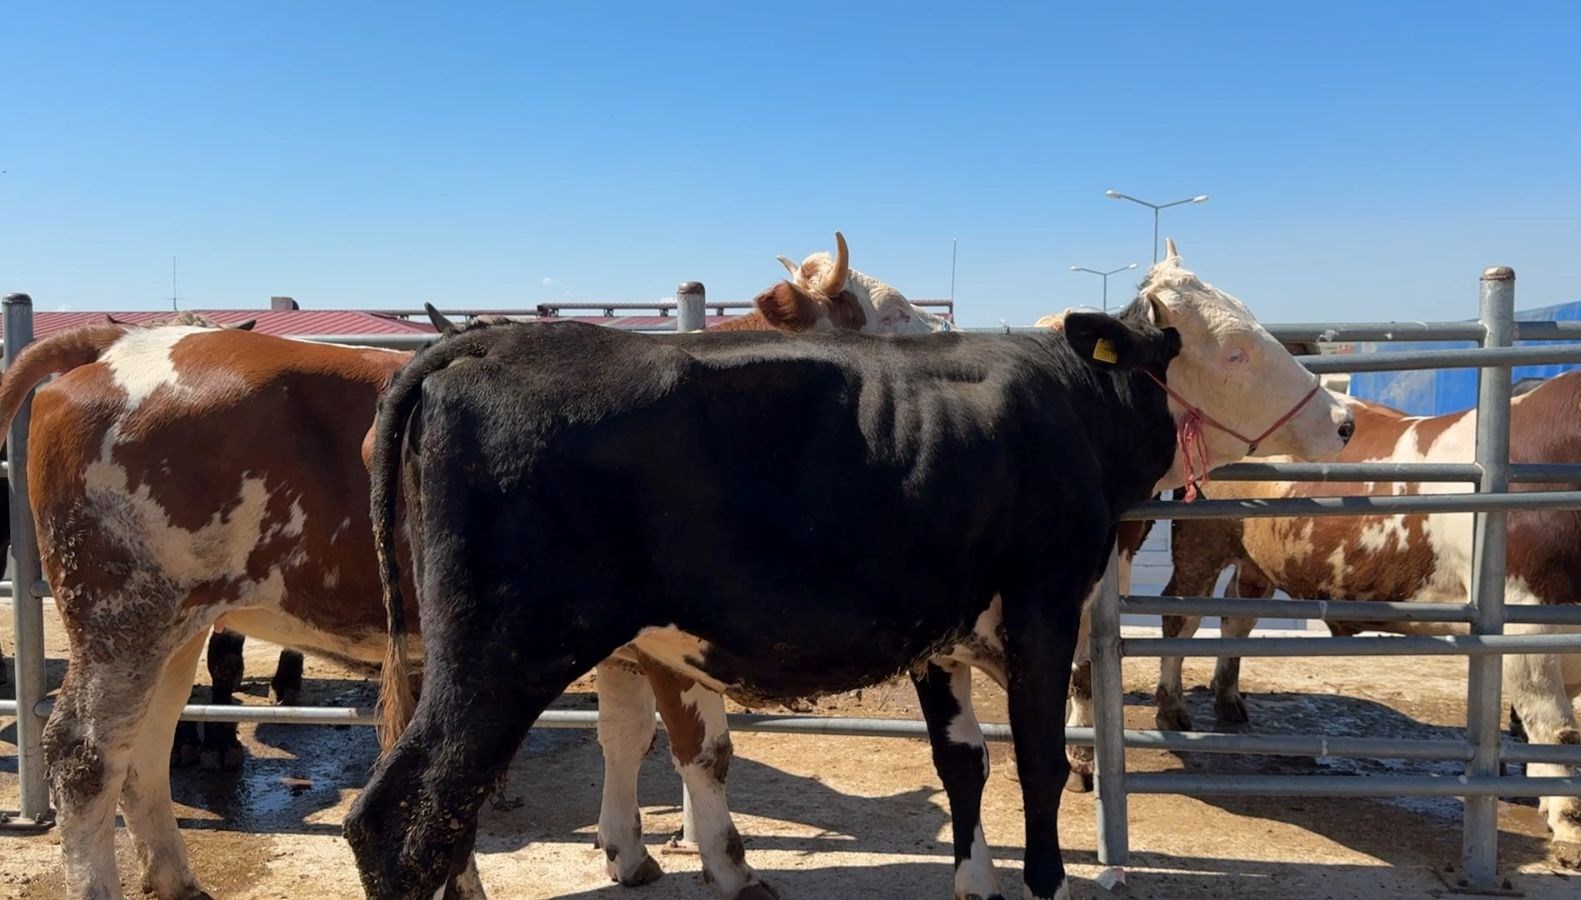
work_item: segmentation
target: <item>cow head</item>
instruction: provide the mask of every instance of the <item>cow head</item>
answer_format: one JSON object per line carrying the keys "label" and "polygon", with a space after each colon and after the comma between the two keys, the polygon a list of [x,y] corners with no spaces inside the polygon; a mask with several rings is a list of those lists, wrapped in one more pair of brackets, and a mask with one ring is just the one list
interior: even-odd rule
{"label": "cow head", "polygon": [[921,334],[951,330],[949,322],[912,304],[902,293],[891,286],[862,272],[850,268],[848,247],[841,233],[835,232],[836,254],[832,257],[826,252],[813,253],[799,265],[783,255],[776,257],[790,274],[792,282],[803,291],[831,299],[843,297],[859,309],[865,321],[858,330],[874,334]]}
{"label": "cow head", "polygon": [[[1286,455],[1301,459],[1325,459],[1340,452],[1355,427],[1342,395],[1318,387],[1317,377],[1298,363],[1288,350],[1261,326],[1242,302],[1202,281],[1182,265],[1173,241],[1169,240],[1165,259],[1152,267],[1137,298],[1149,323],[1160,329],[1174,329],[1180,336],[1181,351],[1167,366],[1167,383],[1173,394],[1169,404],[1178,422],[1187,416],[1189,403],[1210,419],[1244,436],[1259,436],[1289,413],[1289,418],[1254,447],[1214,426],[1202,430],[1212,465],[1228,463],[1249,455]],[[1067,333],[1077,314],[1072,313],[1064,319]]]}

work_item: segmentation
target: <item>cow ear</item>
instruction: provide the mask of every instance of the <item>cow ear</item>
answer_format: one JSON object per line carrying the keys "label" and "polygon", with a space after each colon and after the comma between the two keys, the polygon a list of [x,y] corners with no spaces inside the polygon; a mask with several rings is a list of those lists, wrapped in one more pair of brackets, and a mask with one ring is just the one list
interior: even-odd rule
{"label": "cow ear", "polygon": [[234,330],[249,331],[254,329],[257,323],[257,319],[249,319],[230,327]]}
{"label": "cow ear", "polygon": [[1166,365],[1180,350],[1179,334],[1174,329],[1156,330],[1135,328],[1125,322],[1102,313],[1071,312],[1065,316],[1063,329],[1067,340],[1081,358],[1097,368],[1129,369],[1138,367]]}
{"label": "cow ear", "polygon": [[791,283],[782,281],[754,299],[754,305],[772,327],[783,331],[800,332],[813,330],[818,324],[818,304],[811,296]]}

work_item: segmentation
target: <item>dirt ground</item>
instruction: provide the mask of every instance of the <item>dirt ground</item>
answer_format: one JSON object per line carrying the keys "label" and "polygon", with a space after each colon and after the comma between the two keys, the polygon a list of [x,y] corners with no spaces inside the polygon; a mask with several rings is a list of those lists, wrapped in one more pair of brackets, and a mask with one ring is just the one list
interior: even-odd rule
{"label": "dirt ground", "polygon": [[[729,797],[751,862],[787,900],[818,898],[946,898],[953,890],[947,806],[924,741],[896,739],[737,734]],[[1443,896],[1460,852],[1460,804],[1454,800],[1301,800],[1134,796],[1130,808],[1132,855],[1125,892],[1136,898],[1355,898]],[[342,817],[365,778],[376,751],[371,728],[241,725],[248,758],[236,774],[179,770],[173,778],[177,813],[199,877],[218,898],[360,897],[351,855],[340,834]],[[478,843],[482,876],[495,897],[673,900],[712,898],[694,854],[659,853],[667,877],[640,889],[609,884],[592,841],[599,804],[600,754],[591,730],[533,731],[512,766],[506,808],[485,807]],[[1463,720],[1463,660],[1423,659],[1248,660],[1243,677],[1254,731],[1406,737],[1452,737]],[[1135,771],[1207,771],[1270,774],[1458,773],[1450,764],[1131,752],[1128,765]],[[1545,861],[1546,831],[1532,800],[1502,806],[1500,853],[1515,888],[1534,898],[1581,897],[1581,876],[1554,869]],[[985,826],[1007,897],[1016,896],[1023,850],[1020,794],[1002,745],[993,745],[994,770],[984,797]],[[0,837],[0,897],[57,898],[62,890],[58,838],[53,832],[31,837]],[[655,850],[680,828],[680,789],[662,735],[644,768],[641,794],[646,832]],[[1092,795],[1067,795],[1061,837],[1079,897],[1099,897]],[[892,684],[822,700],[818,714],[916,718],[915,699],[908,684]],[[310,660],[304,704],[371,705],[371,682],[326,662]],[[1156,661],[1126,662],[1128,727],[1150,727]],[[248,703],[265,703],[276,650],[260,641],[247,643]],[[0,721],[0,808],[16,808],[15,723]],[[49,673],[54,685],[64,673],[64,642],[53,609],[47,609]],[[1006,721],[1003,692],[979,679],[976,701],[983,721]],[[139,897],[130,840],[122,828],[116,840],[127,898]],[[6,649],[8,676],[0,697],[11,697],[11,610],[0,605],[0,646]],[[576,684],[559,703],[563,708],[594,708],[591,678]],[[1211,700],[1200,688],[1187,699],[1200,728],[1212,723]],[[1211,663],[1188,662],[1187,685],[1205,685]],[[206,702],[207,687],[194,690],[194,702]]]}

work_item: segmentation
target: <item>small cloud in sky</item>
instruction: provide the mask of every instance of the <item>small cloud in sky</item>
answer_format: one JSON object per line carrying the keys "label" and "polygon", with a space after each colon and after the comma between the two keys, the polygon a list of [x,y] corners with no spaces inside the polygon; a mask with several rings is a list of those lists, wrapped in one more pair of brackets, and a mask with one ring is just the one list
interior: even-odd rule
{"label": "small cloud in sky", "polygon": [[73,307],[70,303],[64,303],[56,307],[55,312],[67,312],[72,311]]}
{"label": "small cloud in sky", "polygon": [[554,278],[545,276],[541,280],[541,285],[546,288],[554,286],[557,282]]}

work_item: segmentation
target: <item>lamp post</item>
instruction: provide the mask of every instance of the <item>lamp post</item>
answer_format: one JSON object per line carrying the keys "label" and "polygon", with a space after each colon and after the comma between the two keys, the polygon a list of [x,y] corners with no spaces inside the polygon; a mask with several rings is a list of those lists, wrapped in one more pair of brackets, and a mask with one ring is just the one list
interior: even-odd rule
{"label": "lamp post", "polygon": [[1162,209],[1184,204],[1199,204],[1205,202],[1209,199],[1208,195],[1200,195],[1160,204],[1156,204],[1143,200],[1112,190],[1107,190],[1105,196],[1117,200],[1127,200],[1152,209],[1154,214],[1153,262],[1158,262],[1159,224],[1159,214]]}
{"label": "lamp post", "polygon": [[1108,309],[1107,302],[1107,281],[1109,276],[1125,271],[1136,268],[1137,264],[1133,262],[1125,266],[1109,271],[1102,271],[1080,266],[1070,266],[1072,272],[1085,272],[1101,276],[1103,285],[1103,293],[1102,308],[1105,313]]}

